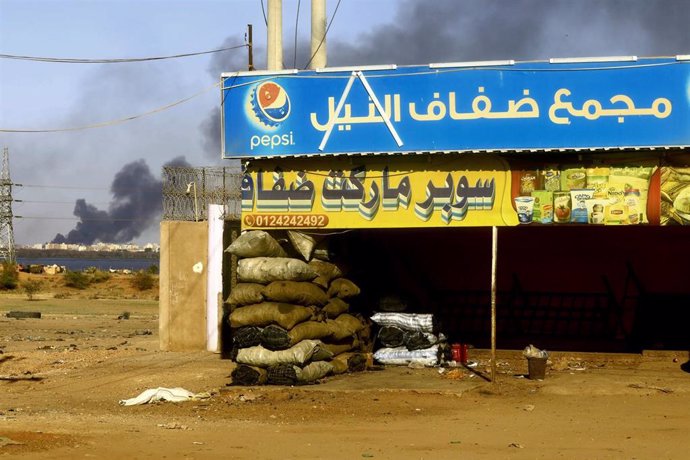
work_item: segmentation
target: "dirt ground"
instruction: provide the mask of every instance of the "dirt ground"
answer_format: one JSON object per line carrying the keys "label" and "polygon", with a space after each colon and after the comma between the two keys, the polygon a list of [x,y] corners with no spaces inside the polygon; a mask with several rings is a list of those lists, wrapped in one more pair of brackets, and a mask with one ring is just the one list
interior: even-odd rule
{"label": "dirt ground", "polygon": [[[526,380],[527,364],[518,351],[499,351],[497,383],[487,382],[489,355],[485,350],[470,350],[470,359],[478,363],[477,368],[421,369],[394,367],[326,378],[321,384],[299,387],[228,387],[232,363],[212,353],[159,352],[156,300],[132,298],[118,300],[94,298],[51,299],[47,292],[40,301],[29,302],[19,294],[0,294],[0,376],[28,380],[0,380],[0,456],[43,459],[110,458],[355,459],[545,458],[687,459],[690,424],[690,375],[679,368],[688,358],[687,352],[616,355],[552,353],[545,380]],[[118,402],[156,387],[181,387],[206,397],[194,401],[123,406]],[[41,319],[15,319],[4,316],[9,310],[42,311]],[[124,311],[130,312],[129,319],[118,319]]]}

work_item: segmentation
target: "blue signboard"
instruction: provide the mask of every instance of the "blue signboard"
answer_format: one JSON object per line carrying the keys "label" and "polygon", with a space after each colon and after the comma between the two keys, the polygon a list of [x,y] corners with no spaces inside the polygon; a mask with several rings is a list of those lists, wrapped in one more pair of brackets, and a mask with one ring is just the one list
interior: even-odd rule
{"label": "blue signboard", "polygon": [[522,150],[690,146],[690,61],[677,58],[656,58],[616,62],[536,62],[464,67],[460,64],[381,68],[377,70],[295,71],[272,74],[245,72],[222,75],[222,141],[224,158],[250,158],[351,153],[378,153],[489,150]]}

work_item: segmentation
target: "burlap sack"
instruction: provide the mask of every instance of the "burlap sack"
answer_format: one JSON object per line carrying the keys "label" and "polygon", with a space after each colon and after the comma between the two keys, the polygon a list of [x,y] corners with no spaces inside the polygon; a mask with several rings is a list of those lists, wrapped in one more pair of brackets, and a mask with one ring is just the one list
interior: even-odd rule
{"label": "burlap sack", "polygon": [[288,230],[287,235],[290,242],[295,249],[306,261],[310,261],[316,243],[315,239],[309,235],[298,231]]}
{"label": "burlap sack", "polygon": [[253,258],[243,259],[238,262],[238,278],[240,282],[246,282],[267,284],[274,281],[311,281],[317,276],[316,272],[305,262],[298,259],[284,258],[257,257]]}
{"label": "burlap sack", "polygon": [[330,281],[334,279],[342,276],[342,272],[339,267],[331,263],[319,260],[320,259],[314,259],[309,262],[309,266],[313,268],[318,275],[313,281],[314,283],[319,285],[326,289],[328,289]]}
{"label": "burlap sack", "polygon": [[320,339],[325,338],[331,335],[333,331],[331,327],[326,322],[309,321],[305,321],[294,326],[287,334],[292,345],[306,339]]}
{"label": "burlap sack", "polygon": [[313,305],[324,306],[328,301],[328,295],[318,286],[309,282],[287,281],[275,281],[264,287],[262,292],[266,299],[278,302],[297,304],[308,306]]}
{"label": "burlap sack", "polygon": [[296,373],[297,381],[301,383],[312,383],[328,375],[333,369],[333,365],[325,361],[317,361],[308,364],[302,368],[297,368]]}
{"label": "burlap sack", "polygon": [[355,334],[365,328],[366,324],[359,318],[347,313],[345,313],[340,315],[332,321],[352,332],[350,334]]}
{"label": "burlap sack", "polygon": [[334,320],[328,319],[324,321],[328,327],[330,331],[329,338],[334,341],[338,341],[351,338],[355,336],[355,332],[349,326],[349,325],[343,322],[337,322]]}
{"label": "burlap sack", "polygon": [[277,241],[270,235],[266,232],[261,230],[243,232],[225,251],[240,257],[246,258],[261,257],[285,257],[286,253]]}
{"label": "burlap sack", "polygon": [[262,292],[265,286],[257,283],[239,283],[231,290],[230,294],[226,300],[226,303],[235,306],[240,306],[261,303],[264,299]]}
{"label": "burlap sack", "polygon": [[351,353],[347,352],[335,356],[331,362],[334,368],[333,373],[337,371],[348,372],[358,372],[366,370],[367,358],[365,354],[357,353]]}
{"label": "burlap sack", "polygon": [[337,278],[332,281],[328,290],[328,297],[348,298],[359,294],[360,290],[358,286],[350,280],[343,278]]}
{"label": "burlap sack", "polygon": [[330,300],[320,311],[326,316],[324,317],[332,319],[335,318],[341,314],[347,312],[349,309],[349,304],[343,300],[337,297],[330,299]]}
{"label": "burlap sack", "polygon": [[330,341],[332,339],[329,339],[321,344],[320,347],[329,351],[334,355],[339,355],[343,353],[351,351],[359,348],[360,344],[359,340],[355,337],[349,337],[343,340],[337,341]]}
{"label": "burlap sack", "polygon": [[272,302],[264,302],[262,303],[240,307],[231,312],[228,318],[230,326],[234,328],[245,326],[266,326],[270,324],[276,324],[288,330],[292,329],[298,323],[311,319],[314,313],[314,309],[307,307],[296,305]]}
{"label": "burlap sack", "polygon": [[237,363],[260,367],[264,368],[278,364],[292,364],[301,366],[310,361],[315,354],[320,351],[320,341],[305,340],[286,350],[272,351],[265,348],[260,345],[253,347],[238,350],[236,358]]}
{"label": "burlap sack", "polygon": [[345,359],[340,359],[337,355],[329,362],[332,366],[332,374],[337,375],[342,374],[348,371],[347,360]]}

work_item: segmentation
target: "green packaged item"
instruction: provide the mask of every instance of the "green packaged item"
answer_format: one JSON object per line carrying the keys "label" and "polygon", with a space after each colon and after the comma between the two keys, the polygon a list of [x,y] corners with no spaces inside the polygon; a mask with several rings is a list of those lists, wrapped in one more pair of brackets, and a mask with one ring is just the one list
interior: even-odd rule
{"label": "green packaged item", "polygon": [[542,181],[544,190],[553,192],[561,190],[561,184],[560,171],[554,167],[555,168],[549,168],[539,171],[542,177]]}
{"label": "green packaged item", "polygon": [[533,221],[545,224],[553,222],[553,192],[546,190],[535,190],[530,194],[534,198]]}
{"label": "green packaged item", "polygon": [[586,187],[586,170],[583,168],[572,168],[570,169],[566,169],[560,173],[561,185],[561,191],[569,191],[572,189],[581,189]]}

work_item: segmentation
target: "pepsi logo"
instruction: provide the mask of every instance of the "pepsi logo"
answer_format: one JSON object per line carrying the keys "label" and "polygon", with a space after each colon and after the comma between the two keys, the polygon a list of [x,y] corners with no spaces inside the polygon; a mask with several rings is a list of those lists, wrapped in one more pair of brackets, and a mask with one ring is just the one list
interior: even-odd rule
{"label": "pepsi logo", "polygon": [[291,106],[289,96],[283,87],[276,83],[271,81],[261,83],[254,88],[251,98],[251,105],[254,113],[260,122],[267,126],[276,126],[287,119],[290,113]]}

